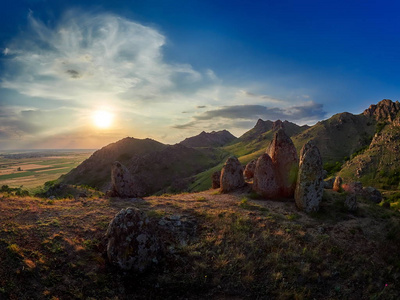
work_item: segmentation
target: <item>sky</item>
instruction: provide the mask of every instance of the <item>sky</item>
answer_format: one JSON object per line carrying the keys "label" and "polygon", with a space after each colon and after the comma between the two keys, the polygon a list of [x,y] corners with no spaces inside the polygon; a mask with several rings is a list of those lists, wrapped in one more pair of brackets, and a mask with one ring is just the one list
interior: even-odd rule
{"label": "sky", "polygon": [[398,100],[400,89],[400,19],[398,15],[400,4],[396,1],[364,1],[282,0],[278,1],[162,0],[101,1],[53,0],[4,0],[0,12],[0,149],[97,149],[127,136],[138,138],[151,138],[164,143],[173,144],[201,132],[226,129],[238,137],[253,127],[259,118],[266,120],[286,120],[302,125],[312,125],[333,115],[345,111],[357,114],[383,99]]}

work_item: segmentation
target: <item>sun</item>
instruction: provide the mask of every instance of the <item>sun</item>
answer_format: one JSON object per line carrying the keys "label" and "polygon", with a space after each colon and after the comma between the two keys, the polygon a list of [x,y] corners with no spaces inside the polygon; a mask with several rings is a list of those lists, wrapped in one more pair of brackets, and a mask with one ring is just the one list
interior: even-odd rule
{"label": "sun", "polygon": [[92,116],[94,124],[95,125],[99,128],[105,129],[110,127],[112,123],[113,119],[113,114],[107,111],[103,110],[97,110],[99,111],[95,111]]}

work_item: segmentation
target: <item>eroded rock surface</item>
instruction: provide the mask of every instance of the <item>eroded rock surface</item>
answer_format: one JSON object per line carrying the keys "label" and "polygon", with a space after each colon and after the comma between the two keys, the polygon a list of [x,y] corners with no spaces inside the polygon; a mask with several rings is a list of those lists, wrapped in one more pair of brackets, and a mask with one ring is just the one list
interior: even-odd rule
{"label": "eroded rock surface", "polygon": [[127,208],[120,211],[109,224],[106,236],[108,240],[107,247],[107,255],[110,262],[115,265],[124,270],[132,270],[138,272],[143,272],[153,264],[157,263],[161,252],[161,242],[157,233],[156,224],[149,219],[145,213],[136,208]]}
{"label": "eroded rock surface", "polygon": [[285,131],[281,127],[275,134],[274,138],[271,143],[266,152],[271,158],[274,165],[275,173],[278,181],[281,188],[281,197],[293,197],[296,186],[296,181],[298,170],[298,166],[299,162],[296,149],[291,139],[286,135]]}
{"label": "eroded rock surface", "polygon": [[296,206],[307,213],[319,210],[320,203],[322,199],[324,186],[322,160],[320,153],[317,147],[310,142],[306,143],[301,150],[297,186],[296,184],[295,197]]}
{"label": "eroded rock surface", "polygon": [[244,172],[244,177],[247,179],[252,179],[254,176],[255,169],[257,160],[253,159],[255,160],[250,161],[246,166]]}
{"label": "eroded rock surface", "polygon": [[130,174],[129,170],[122,164],[117,161],[113,163],[111,170],[111,191],[107,193],[110,196],[116,196],[124,198],[131,197],[141,197],[145,195],[145,190],[140,182],[134,178],[134,176]]}
{"label": "eroded rock surface", "polygon": [[264,153],[257,161],[254,173],[253,184],[253,189],[259,194],[266,198],[273,199],[278,198],[280,195],[281,189],[278,183],[275,172],[273,163],[271,158],[268,154]]}
{"label": "eroded rock surface", "polygon": [[334,182],[333,186],[333,190],[337,192],[341,192],[342,190],[342,185],[343,181],[341,177],[339,176],[337,176]]}
{"label": "eroded rock surface", "polygon": [[228,159],[223,167],[221,172],[220,183],[220,191],[224,193],[232,191],[245,185],[243,174],[243,168],[239,160],[233,156]]}

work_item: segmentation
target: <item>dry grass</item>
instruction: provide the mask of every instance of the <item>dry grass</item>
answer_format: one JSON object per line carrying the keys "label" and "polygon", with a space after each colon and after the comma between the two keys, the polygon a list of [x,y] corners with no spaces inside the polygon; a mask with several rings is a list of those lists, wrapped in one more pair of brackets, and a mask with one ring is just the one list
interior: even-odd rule
{"label": "dry grass", "polygon": [[[34,198],[0,198],[0,299],[129,299],[136,298],[151,299],[201,298],[224,299],[238,298],[307,299],[397,299],[400,295],[400,255],[398,251],[400,244],[399,214],[375,205],[362,203],[358,213],[350,214],[343,210],[342,196],[335,193],[327,194],[320,213],[310,216],[296,210],[292,200],[276,201],[252,200],[248,190],[244,189],[236,194],[216,194],[213,190],[192,194],[167,195],[136,200],[107,199],[101,198],[73,200],[51,200]],[[104,254],[105,249],[103,237],[109,222],[118,211],[129,206],[137,207],[147,211],[154,218],[171,214],[193,215],[198,223],[197,238],[190,244],[177,248],[173,255],[167,255],[153,271],[141,275],[123,274],[109,265]]]}

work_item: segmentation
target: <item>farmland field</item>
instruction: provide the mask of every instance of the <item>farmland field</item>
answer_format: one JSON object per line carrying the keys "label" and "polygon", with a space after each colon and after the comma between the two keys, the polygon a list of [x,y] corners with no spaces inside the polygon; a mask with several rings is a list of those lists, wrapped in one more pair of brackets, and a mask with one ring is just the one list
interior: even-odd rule
{"label": "farmland field", "polygon": [[18,187],[23,186],[25,189],[32,190],[39,186],[43,185],[47,181],[54,180],[67,173],[72,169],[79,165],[82,161],[88,158],[95,150],[44,150],[38,151],[36,150],[19,153],[9,151],[7,152],[0,152],[0,185],[7,185],[10,187]]}

